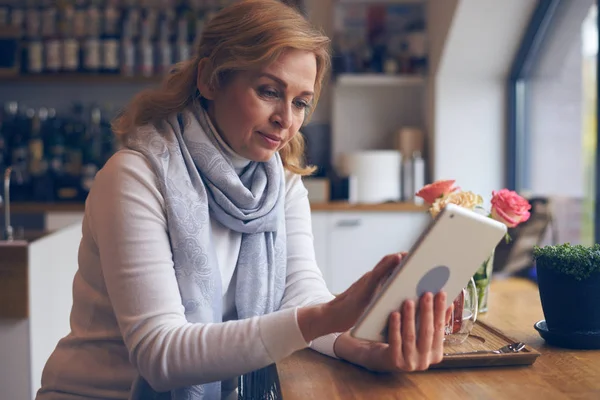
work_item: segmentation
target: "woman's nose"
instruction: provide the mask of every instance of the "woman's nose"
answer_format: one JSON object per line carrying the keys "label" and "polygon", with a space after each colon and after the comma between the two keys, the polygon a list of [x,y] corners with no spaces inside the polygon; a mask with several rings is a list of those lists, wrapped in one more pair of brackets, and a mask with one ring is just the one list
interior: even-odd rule
{"label": "woman's nose", "polygon": [[282,129],[289,129],[292,124],[292,105],[282,104],[272,115],[271,121],[276,124]]}

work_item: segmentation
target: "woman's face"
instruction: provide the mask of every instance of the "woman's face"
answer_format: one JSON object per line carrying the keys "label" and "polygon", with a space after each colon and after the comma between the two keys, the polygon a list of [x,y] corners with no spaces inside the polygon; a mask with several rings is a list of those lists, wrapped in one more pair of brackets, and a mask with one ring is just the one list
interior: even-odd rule
{"label": "woman's face", "polygon": [[236,73],[225,86],[213,91],[199,84],[201,94],[210,101],[208,111],[213,123],[226,143],[239,155],[250,160],[261,162],[269,160],[274,153],[286,145],[299,130],[303,123],[305,114],[312,103],[317,72],[316,59],[314,53],[298,50],[287,50],[277,60],[261,69]]}

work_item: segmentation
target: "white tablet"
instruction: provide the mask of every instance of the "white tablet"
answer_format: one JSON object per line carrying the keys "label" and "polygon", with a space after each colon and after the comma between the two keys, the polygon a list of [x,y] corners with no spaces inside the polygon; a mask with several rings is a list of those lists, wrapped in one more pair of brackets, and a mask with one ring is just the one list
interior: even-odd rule
{"label": "white tablet", "polygon": [[388,279],[350,332],[353,337],[366,340],[386,342],[389,315],[394,311],[398,311],[405,300],[410,299],[417,301],[426,292],[437,293],[444,290],[447,294],[447,306],[453,301],[484,261],[488,258],[507,232],[506,225],[481,214],[453,204],[448,204],[437,216],[424,231],[397,268]]}

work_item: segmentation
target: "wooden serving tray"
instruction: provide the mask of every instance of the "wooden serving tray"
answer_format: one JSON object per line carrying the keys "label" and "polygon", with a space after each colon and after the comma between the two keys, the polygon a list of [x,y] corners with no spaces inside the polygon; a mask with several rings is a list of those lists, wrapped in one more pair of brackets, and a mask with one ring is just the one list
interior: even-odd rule
{"label": "wooden serving tray", "polygon": [[[458,354],[454,355],[452,354],[445,356],[441,363],[435,365],[431,365],[429,369],[454,368],[485,367],[517,365],[532,365],[540,354],[540,353],[526,345],[524,349],[517,353],[495,354],[474,354],[464,355]],[[459,345],[444,346],[444,353],[457,353],[469,351],[486,350],[496,350],[504,346],[518,341],[507,336],[499,330],[481,321],[476,321],[472,331],[466,341]]]}

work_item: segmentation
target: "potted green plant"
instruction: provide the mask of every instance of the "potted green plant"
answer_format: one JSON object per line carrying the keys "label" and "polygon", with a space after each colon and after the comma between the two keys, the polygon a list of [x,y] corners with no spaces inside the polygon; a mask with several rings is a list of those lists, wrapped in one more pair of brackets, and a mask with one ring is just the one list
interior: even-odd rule
{"label": "potted green plant", "polygon": [[548,343],[562,347],[575,348],[600,348],[600,245],[587,246],[566,244],[544,246],[544,247],[535,246],[533,255],[537,271],[539,290],[545,321],[540,321],[534,326]]}

